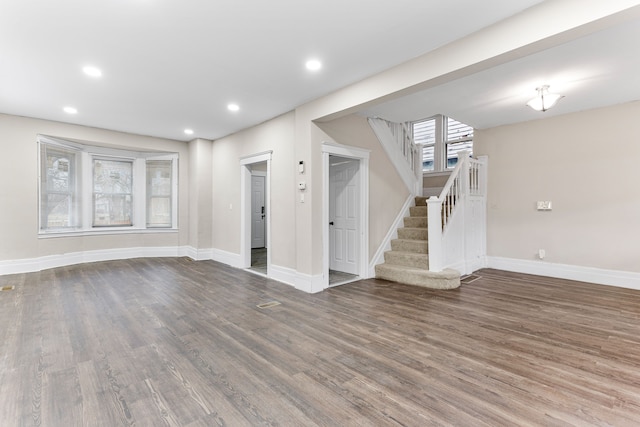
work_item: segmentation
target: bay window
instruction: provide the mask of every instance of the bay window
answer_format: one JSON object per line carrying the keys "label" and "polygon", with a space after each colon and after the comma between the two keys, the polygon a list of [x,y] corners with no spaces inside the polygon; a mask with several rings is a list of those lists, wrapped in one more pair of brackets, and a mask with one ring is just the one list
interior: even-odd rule
{"label": "bay window", "polygon": [[149,229],[177,229],[177,173],[178,153],[124,150],[38,135],[40,172],[39,186],[40,196],[40,235],[54,235],[139,231]]}

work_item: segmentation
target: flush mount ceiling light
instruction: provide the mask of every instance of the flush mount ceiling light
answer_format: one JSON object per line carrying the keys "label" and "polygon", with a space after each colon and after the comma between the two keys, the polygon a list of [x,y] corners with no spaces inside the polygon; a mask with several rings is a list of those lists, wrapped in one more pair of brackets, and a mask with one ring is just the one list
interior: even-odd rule
{"label": "flush mount ceiling light", "polygon": [[97,78],[102,76],[102,71],[96,67],[92,66],[84,66],[82,70],[88,76]]}
{"label": "flush mount ceiling light", "polygon": [[68,114],[77,114],[77,112],[78,112],[76,108],[69,106],[63,108],[63,111]]}
{"label": "flush mount ceiling light", "polygon": [[228,110],[231,111],[236,112],[234,111],[239,111],[240,108],[239,105],[238,105],[234,103],[231,103],[227,105]]}
{"label": "flush mount ceiling light", "polygon": [[194,131],[191,129],[186,129],[185,128],[184,133],[188,135],[193,135]]}
{"label": "flush mount ceiling light", "polygon": [[536,88],[538,95],[526,103],[528,106],[535,110],[544,112],[555,105],[558,101],[560,99],[564,97],[563,95],[549,93],[549,85],[543,85],[543,86]]}
{"label": "flush mount ceiling light", "polygon": [[321,69],[322,68],[322,64],[319,60],[315,59],[310,59],[305,63],[305,67],[310,71],[317,71]]}

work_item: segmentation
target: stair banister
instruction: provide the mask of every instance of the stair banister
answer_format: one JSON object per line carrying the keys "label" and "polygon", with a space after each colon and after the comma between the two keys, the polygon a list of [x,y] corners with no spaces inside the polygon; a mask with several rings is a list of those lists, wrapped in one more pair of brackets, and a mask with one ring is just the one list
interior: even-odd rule
{"label": "stair banister", "polygon": [[442,271],[443,267],[442,229],[442,222],[441,218],[442,206],[442,201],[436,196],[431,196],[427,201],[428,235],[429,270],[436,272]]}
{"label": "stair banister", "polygon": [[453,212],[455,205],[460,203],[467,192],[468,181],[464,177],[469,174],[469,151],[462,151],[458,153],[458,161],[455,168],[450,175],[439,197],[433,196],[427,200],[428,232],[429,271],[437,272],[442,271],[444,267],[444,258],[443,229],[447,226],[449,219]]}
{"label": "stair banister", "polygon": [[422,195],[422,147],[414,142],[411,130],[406,123],[398,123],[390,122],[381,118],[368,118],[368,122],[385,150],[389,158],[395,167],[410,193],[414,195]]}

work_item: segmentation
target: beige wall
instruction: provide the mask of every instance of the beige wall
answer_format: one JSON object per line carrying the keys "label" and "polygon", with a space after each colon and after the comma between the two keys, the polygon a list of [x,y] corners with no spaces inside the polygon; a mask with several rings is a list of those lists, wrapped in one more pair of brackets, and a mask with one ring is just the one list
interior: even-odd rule
{"label": "beige wall", "polygon": [[240,176],[240,158],[273,150],[271,164],[271,244],[270,251],[272,264],[282,267],[296,269],[295,222],[295,200],[296,164],[294,153],[294,113],[289,113],[255,127],[218,140],[214,141],[212,153],[213,207],[213,248],[236,254],[240,254],[240,209],[241,201]]}
{"label": "beige wall", "polygon": [[[539,249],[546,249],[546,262],[633,272],[640,272],[640,184],[640,139],[635,129],[640,113],[640,102],[626,104],[491,129],[475,131],[474,153],[489,156],[488,209],[488,256],[534,261]],[[538,200],[552,201],[553,210],[548,212],[535,210]]]}
{"label": "beige wall", "polygon": [[212,150],[212,141],[201,139],[196,139],[189,142],[189,197],[189,245],[197,249],[210,249],[212,246],[212,170],[211,166]]}
{"label": "beige wall", "polygon": [[444,187],[451,173],[437,173],[430,175],[428,174],[423,177],[423,187],[426,188]]}
{"label": "beige wall", "polygon": [[[179,246],[186,245],[188,241],[188,157],[186,144],[176,141],[128,134],[55,122],[0,114],[0,144],[3,154],[3,165],[0,170],[0,260],[30,259],[45,256],[84,251],[147,246],[152,247]],[[136,149],[150,149],[179,153],[179,204],[178,221],[180,229],[178,233],[152,233],[119,235],[53,238],[38,239],[38,189],[37,134],[43,134]]]}
{"label": "beige wall", "polygon": [[[322,273],[322,219],[321,214],[322,192],[313,189],[321,189],[322,171],[321,153],[322,133],[318,131],[316,123],[329,121],[361,110],[369,105],[396,98],[418,90],[436,86],[550,47],[602,28],[604,24],[635,12],[627,9],[634,5],[590,0],[580,2],[580,13],[575,13],[577,1],[543,2],[525,11],[433,51],[298,107],[295,111],[295,154],[297,160],[303,160],[307,166],[307,203],[296,203],[296,240],[298,272],[314,276]],[[560,16],[562,19],[548,20],[548,16]],[[535,25],[545,19],[546,25]]]}
{"label": "beige wall", "polygon": [[372,259],[404,204],[409,194],[404,183],[398,174],[364,116],[350,115],[345,117],[328,122],[317,124],[334,141],[342,144],[371,150],[369,164],[369,254]]}

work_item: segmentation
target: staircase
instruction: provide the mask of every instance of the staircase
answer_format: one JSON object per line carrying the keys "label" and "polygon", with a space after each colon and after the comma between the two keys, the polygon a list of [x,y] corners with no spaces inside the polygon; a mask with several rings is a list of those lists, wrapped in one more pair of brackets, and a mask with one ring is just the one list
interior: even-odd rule
{"label": "staircase", "polygon": [[452,289],[460,286],[460,272],[448,268],[438,272],[429,271],[428,239],[427,230],[427,209],[425,197],[415,197],[415,207],[410,207],[410,216],[404,218],[404,227],[397,229],[398,238],[391,241],[392,250],[384,253],[385,262],[375,266],[376,278],[434,289]]}

